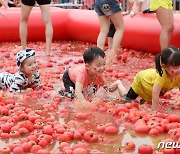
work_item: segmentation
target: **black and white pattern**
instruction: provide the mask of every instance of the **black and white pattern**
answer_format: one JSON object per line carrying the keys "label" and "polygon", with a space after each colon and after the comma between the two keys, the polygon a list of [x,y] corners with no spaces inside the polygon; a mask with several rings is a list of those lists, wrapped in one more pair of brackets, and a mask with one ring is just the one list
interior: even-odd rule
{"label": "black and white pattern", "polygon": [[35,51],[31,49],[25,49],[27,50],[23,50],[19,52],[18,52],[16,56],[17,66],[20,67],[23,61],[27,58],[33,56],[35,56]]}
{"label": "black and white pattern", "polygon": [[37,73],[32,76],[32,81],[30,82],[29,83],[28,79],[24,73],[20,71],[19,71],[15,74],[13,74],[5,72],[1,72],[0,75],[0,89],[4,89],[9,88],[9,92],[21,92],[21,90],[25,88],[29,85],[34,84],[36,88],[37,87],[40,85],[40,75],[38,71],[37,72]]}

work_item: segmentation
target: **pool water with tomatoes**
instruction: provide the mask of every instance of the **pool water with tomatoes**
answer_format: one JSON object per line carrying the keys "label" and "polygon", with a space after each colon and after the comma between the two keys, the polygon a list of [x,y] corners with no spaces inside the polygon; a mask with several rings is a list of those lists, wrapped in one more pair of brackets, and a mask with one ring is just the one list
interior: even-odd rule
{"label": "pool water with tomatoes", "polygon": [[[180,142],[180,94],[179,89],[175,89],[165,94],[161,100],[162,108],[160,111],[152,111],[150,103],[146,102],[142,103],[139,99],[135,101],[124,104],[119,96],[117,92],[112,93],[106,92],[101,87],[96,96],[91,96],[92,100],[96,102],[96,105],[90,108],[85,108],[76,105],[74,100],[62,97],[58,94],[58,90],[63,87],[62,79],[62,75],[65,69],[73,65],[83,64],[82,54],[85,50],[96,45],[88,43],[76,42],[59,41],[52,43],[51,53],[51,57],[46,57],[44,52],[45,42],[37,42],[29,43],[29,48],[36,50],[36,58],[41,77],[41,88],[25,93],[9,93],[8,90],[0,91],[0,153],[5,154],[37,153],[38,154],[94,154],[109,154],[130,153],[149,154],[153,153],[157,154],[168,153],[180,154],[180,148],[175,148],[167,149],[157,148],[158,142]],[[141,70],[149,68],[154,68],[154,59],[155,55],[141,51],[136,51],[132,49],[120,49],[117,56],[117,61],[113,63],[111,68],[108,67],[103,74],[104,78],[108,85],[117,79],[121,79],[126,88],[129,88],[136,73]],[[20,43],[0,43],[0,68],[1,72],[6,71],[14,74],[17,70],[15,58],[16,53],[21,50]]]}

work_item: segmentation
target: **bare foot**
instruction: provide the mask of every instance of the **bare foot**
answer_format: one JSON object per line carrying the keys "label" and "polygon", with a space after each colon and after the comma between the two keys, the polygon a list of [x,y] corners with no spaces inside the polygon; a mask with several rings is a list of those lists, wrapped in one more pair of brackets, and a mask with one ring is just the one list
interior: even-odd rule
{"label": "bare foot", "polygon": [[114,64],[112,63],[115,62],[117,54],[115,52],[109,51],[108,50],[106,61],[107,66],[110,65]]}
{"label": "bare foot", "polygon": [[50,51],[45,50],[47,51],[45,51],[46,56],[50,56]]}

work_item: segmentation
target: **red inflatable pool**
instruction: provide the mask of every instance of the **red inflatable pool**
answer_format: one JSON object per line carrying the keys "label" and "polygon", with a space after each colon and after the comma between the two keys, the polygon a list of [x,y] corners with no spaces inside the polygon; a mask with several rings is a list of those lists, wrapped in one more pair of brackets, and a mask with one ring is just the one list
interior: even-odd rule
{"label": "red inflatable pool", "polygon": [[[51,14],[54,31],[53,40],[62,40],[83,41],[87,42],[96,43],[96,40],[99,33],[99,24],[97,16],[95,12],[91,10],[65,9],[55,8],[51,8]],[[154,53],[160,52],[159,37],[161,28],[155,14],[147,14],[145,15],[136,15],[135,17],[125,16],[124,19],[125,27],[125,31],[122,42],[122,46],[128,48]],[[20,9],[21,8],[12,8],[5,12],[4,11],[5,16],[0,16],[0,42],[20,41],[19,36]],[[34,8],[31,13],[28,25],[28,41],[45,41],[45,34],[44,32],[45,28],[44,24],[42,20],[41,13],[39,8]],[[178,47],[180,47],[180,42],[179,44],[180,36],[180,26],[177,24],[180,24],[180,14],[175,14],[174,17],[175,29],[172,36],[171,45]]]}

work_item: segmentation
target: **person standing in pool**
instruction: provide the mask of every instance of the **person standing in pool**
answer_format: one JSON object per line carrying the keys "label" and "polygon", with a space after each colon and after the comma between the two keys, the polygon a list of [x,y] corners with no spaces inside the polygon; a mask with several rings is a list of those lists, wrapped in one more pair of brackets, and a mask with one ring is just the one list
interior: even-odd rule
{"label": "person standing in pool", "polygon": [[108,52],[107,57],[107,61],[108,63],[112,62],[115,58],[116,56],[116,52],[118,49],[123,36],[124,30],[124,24],[123,17],[119,3],[119,1],[117,0],[95,0],[94,6],[96,13],[97,13],[100,24],[100,32],[97,39],[97,46],[103,50],[105,45],[106,38],[108,34],[110,25],[110,21],[111,19],[114,24],[116,29],[113,39],[112,44],[112,49]]}
{"label": "person standing in pool", "polygon": [[173,13],[172,0],[150,0],[150,9],[151,11],[155,11],[157,17],[160,24],[162,28],[160,36],[160,43],[161,51],[165,48],[169,47],[173,30],[174,30],[174,24]]}
{"label": "person standing in pool", "polygon": [[[29,17],[30,13],[32,9],[35,4],[35,2],[37,2],[40,8],[42,13],[42,17],[45,24],[46,30],[45,35],[46,33],[46,55],[50,55],[50,50],[52,39],[53,34],[53,30],[51,21],[50,12],[50,6],[51,0],[21,0],[21,12],[20,29],[20,35],[21,43],[23,50],[27,48],[27,24]],[[17,4],[19,3],[19,0],[14,0],[14,3]]]}

